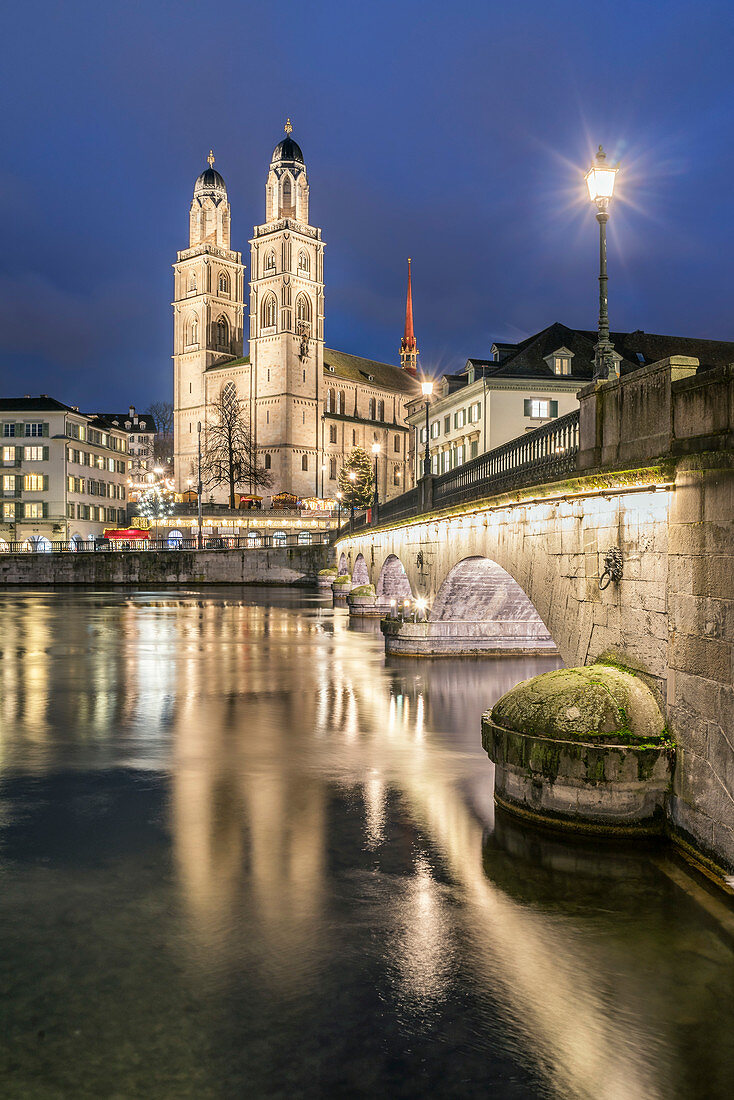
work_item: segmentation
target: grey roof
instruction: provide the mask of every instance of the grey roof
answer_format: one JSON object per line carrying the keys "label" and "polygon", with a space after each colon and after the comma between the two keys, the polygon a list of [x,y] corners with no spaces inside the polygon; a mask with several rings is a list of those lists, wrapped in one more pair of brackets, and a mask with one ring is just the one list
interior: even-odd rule
{"label": "grey roof", "polygon": [[79,410],[56,400],[45,395],[34,397],[8,398],[0,399],[0,412],[33,412],[54,411],[79,412]]}
{"label": "grey roof", "polygon": [[333,377],[375,386],[385,389],[414,396],[420,394],[420,384],[416,377],[399,367],[332,349],[324,348],[324,376],[326,380]]}
{"label": "grey roof", "polygon": [[[140,414],[136,413],[132,418],[128,412],[121,413],[103,413],[89,414],[103,419],[108,421],[114,426],[122,429],[131,433],[139,431],[146,432],[154,432],[157,430],[155,421],[153,416],[149,413]],[[137,423],[134,422],[134,416],[137,416]],[[130,427],[125,426],[129,421]]]}
{"label": "grey roof", "polygon": [[[476,373],[490,378],[512,378],[572,380],[586,381],[592,379],[594,363],[594,348],[597,341],[597,333],[589,330],[575,330],[558,322],[514,345],[498,344],[507,354],[500,363],[482,359],[468,359],[467,369],[473,366]],[[620,371],[624,374],[677,354],[699,358],[699,371],[734,361],[734,342],[651,334],[637,330],[631,333],[611,333],[610,338],[615,350],[621,356]],[[573,352],[570,376],[556,376],[544,358],[563,347]]]}

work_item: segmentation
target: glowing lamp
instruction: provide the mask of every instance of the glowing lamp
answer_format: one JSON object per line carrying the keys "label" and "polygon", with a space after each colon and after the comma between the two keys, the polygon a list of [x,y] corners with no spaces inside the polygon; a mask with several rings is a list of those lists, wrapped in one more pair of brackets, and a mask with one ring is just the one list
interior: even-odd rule
{"label": "glowing lamp", "polygon": [[378,442],[374,442],[371,448],[373,455],[379,455],[381,448],[381,444]]}
{"label": "glowing lamp", "polygon": [[424,397],[430,397],[433,393],[434,384],[433,381],[423,381],[421,384],[421,390]]}
{"label": "glowing lamp", "polygon": [[607,164],[603,148],[600,144],[595,162],[585,176],[591,202],[599,204],[608,202],[613,196],[615,178],[618,169]]}

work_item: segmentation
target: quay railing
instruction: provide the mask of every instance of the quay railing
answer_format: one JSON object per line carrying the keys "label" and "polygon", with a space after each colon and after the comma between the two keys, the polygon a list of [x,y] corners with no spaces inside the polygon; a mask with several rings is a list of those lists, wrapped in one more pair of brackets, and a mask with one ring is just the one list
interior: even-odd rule
{"label": "quay railing", "polygon": [[200,547],[197,537],[167,538],[144,540],[109,540],[102,538],[87,540],[52,541],[44,538],[10,542],[0,539],[0,553],[67,553],[113,553],[125,551],[146,552],[181,550],[236,550],[271,549],[326,545],[330,542],[330,532],[302,532],[281,536],[276,534],[244,536],[203,536]]}

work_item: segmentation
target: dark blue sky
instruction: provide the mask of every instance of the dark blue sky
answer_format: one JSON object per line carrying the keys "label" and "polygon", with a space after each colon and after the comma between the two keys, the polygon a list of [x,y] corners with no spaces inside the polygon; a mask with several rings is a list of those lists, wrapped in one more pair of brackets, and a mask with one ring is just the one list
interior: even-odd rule
{"label": "dark blue sky", "polygon": [[731,3],[624,0],[605,5],[571,0],[505,3],[318,0],[313,4],[219,0],[218,4],[130,0],[124,3],[23,1],[3,11],[1,196],[3,220],[0,284],[0,392],[5,395],[45,392],[86,408],[146,405],[171,394],[171,263],[186,244],[192,186],[212,145],[232,203],[233,246],[246,251],[252,226],[263,219],[266,168],[288,114],[304,152],[310,177],[312,222],[322,227],[326,245],[327,345],[395,362],[403,320],[406,256],[413,256],[416,327],[424,367],[438,370],[487,353],[493,339],[517,339],[555,320],[587,328],[596,326],[596,222],[584,196],[582,174],[598,141],[623,165],[610,228],[611,327],[734,339],[731,190],[734,177],[734,10]]}

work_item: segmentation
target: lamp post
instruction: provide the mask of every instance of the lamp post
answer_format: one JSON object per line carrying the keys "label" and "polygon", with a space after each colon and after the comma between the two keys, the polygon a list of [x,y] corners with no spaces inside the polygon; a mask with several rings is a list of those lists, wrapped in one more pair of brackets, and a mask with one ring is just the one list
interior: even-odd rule
{"label": "lamp post", "polygon": [[610,340],[608,312],[606,226],[609,216],[609,204],[612,198],[615,178],[618,169],[610,166],[606,162],[606,155],[600,144],[594,163],[585,176],[590,199],[597,207],[596,217],[599,224],[600,238],[599,309],[598,339],[595,349],[594,381],[608,379],[613,360],[613,346]]}
{"label": "lamp post", "polygon": [[201,438],[202,426],[200,420],[197,425],[198,443],[198,471],[197,494],[198,531],[197,542],[197,547],[200,551],[203,545],[202,530],[202,487],[201,450]]}
{"label": "lamp post", "polygon": [[379,502],[378,495],[378,458],[381,448],[380,442],[374,442],[371,448],[373,456],[374,454],[375,470],[375,479],[373,501],[373,507],[376,511]]}
{"label": "lamp post", "polygon": [[354,483],[356,479],[356,474],[353,470],[348,473],[348,479],[352,484],[352,488],[350,494],[350,504],[351,508],[350,521],[350,534],[353,530],[354,526]]}
{"label": "lamp post", "polygon": [[433,381],[423,381],[421,384],[422,393],[425,398],[426,420],[426,424],[425,428],[426,434],[426,439],[425,452],[423,464],[423,476],[428,477],[431,472],[431,465],[429,439],[429,415],[430,397],[432,396],[434,384]]}

